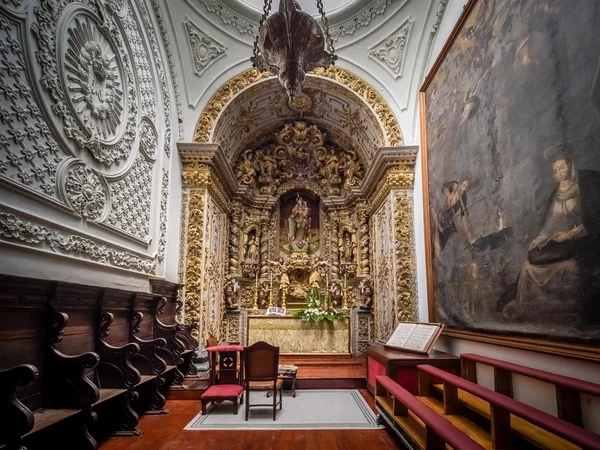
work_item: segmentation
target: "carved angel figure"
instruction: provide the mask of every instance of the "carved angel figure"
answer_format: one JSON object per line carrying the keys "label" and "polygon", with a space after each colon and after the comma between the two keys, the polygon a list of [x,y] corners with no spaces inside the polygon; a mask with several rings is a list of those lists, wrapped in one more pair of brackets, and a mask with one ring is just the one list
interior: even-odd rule
{"label": "carved angel figure", "polygon": [[280,289],[285,289],[290,285],[289,274],[288,276],[289,268],[289,263],[284,260],[281,256],[277,261],[268,261],[273,267],[274,273],[275,271],[275,276],[279,278],[280,285]]}
{"label": "carved angel figure", "polygon": [[238,282],[229,275],[225,277],[224,291],[225,295],[225,304],[227,309],[237,309],[239,306],[237,300],[239,290],[239,286]]}
{"label": "carved angel figure", "polygon": [[253,185],[255,181],[256,174],[254,157],[251,150],[245,150],[242,155],[240,161],[236,167],[235,175],[241,184],[246,185]]}
{"label": "carved angel figure", "polygon": [[312,287],[319,287],[323,277],[326,273],[327,269],[330,265],[330,263],[320,257],[316,257],[313,262],[311,274],[309,278],[309,285]]}
{"label": "carved angel figure", "polygon": [[360,309],[371,309],[372,302],[373,298],[373,290],[371,280],[366,278],[360,282],[359,287],[359,292],[361,297],[362,303],[360,306]]}

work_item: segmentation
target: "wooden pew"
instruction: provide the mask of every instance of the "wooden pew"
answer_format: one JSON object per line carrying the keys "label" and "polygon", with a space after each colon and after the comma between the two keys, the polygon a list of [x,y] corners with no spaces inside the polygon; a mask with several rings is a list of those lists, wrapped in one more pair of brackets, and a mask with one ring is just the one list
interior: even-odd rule
{"label": "wooden pew", "polygon": [[[48,443],[60,444],[62,448],[95,449],[97,445],[87,428],[97,420],[91,405],[99,399],[98,388],[84,376],[84,372],[95,368],[99,361],[98,355],[92,352],[64,354],[54,347],[62,338],[62,329],[69,318],[65,315],[50,316],[48,308],[48,301],[54,291],[56,283],[50,281],[0,275],[0,370],[4,370],[0,380],[1,388],[6,395],[0,404],[3,411],[20,411],[3,423],[7,431],[2,434],[0,444],[6,443],[8,449],[47,448]],[[63,433],[64,429],[69,429],[69,433]],[[13,426],[12,419],[18,423]]]}
{"label": "wooden pew", "polygon": [[[590,450],[600,450],[600,436],[558,418],[467,380],[428,365],[419,365],[419,399],[439,414],[445,414],[449,421],[459,428],[468,429],[472,436],[486,448],[503,449],[513,448],[513,433],[541,448],[561,450],[579,449]],[[485,432],[474,424],[469,425],[461,411],[465,407],[489,421],[491,430],[488,437]],[[443,402],[438,401],[433,395],[436,389],[442,392]],[[438,379],[441,383],[434,386]]]}
{"label": "wooden pew", "polygon": [[99,434],[128,435],[137,434],[137,424],[140,419],[130,404],[138,397],[134,389],[140,380],[140,373],[132,364],[131,358],[139,352],[139,346],[132,342],[118,347],[111,345],[103,339],[108,336],[108,329],[112,321],[111,313],[101,313],[98,306],[104,292],[103,288],[59,282],[54,295],[49,304],[54,312],[69,314],[69,325],[65,327],[62,341],[57,345],[58,349],[66,353],[96,352],[100,356],[99,366],[85,375],[99,388],[99,398],[93,405],[94,412],[100,413]]}
{"label": "wooden pew", "polygon": [[173,325],[175,326],[177,339],[183,344],[184,349],[180,356],[183,361],[178,366],[179,370],[184,374],[189,375],[196,375],[197,371],[195,366],[192,362],[193,353],[199,348],[198,341],[193,337],[192,332],[199,326],[195,323],[189,324],[182,324],[177,318],[180,316],[183,303],[178,297],[178,291],[184,286],[181,284],[174,283],[161,279],[150,279],[152,293],[160,295],[165,299],[164,305],[159,309],[160,321],[159,329],[162,325],[166,325],[168,329]]}
{"label": "wooden pew", "polygon": [[[110,345],[120,347],[132,342],[139,346],[139,352],[132,356],[131,361],[133,365],[140,373],[140,381],[135,385],[136,409],[143,413],[148,410],[161,411],[165,403],[165,398],[160,392],[159,387],[164,381],[159,379],[167,369],[167,365],[158,352],[166,347],[166,342],[163,338],[147,340],[138,338],[133,331],[134,322],[133,317],[134,304],[137,294],[133,292],[114,289],[105,289],[100,304],[101,315],[107,320],[103,326],[103,339]],[[141,434],[142,430],[136,429],[136,434]]]}
{"label": "wooden pew", "polygon": [[0,370],[0,417],[4,418],[3,428],[4,432],[0,434],[0,447],[6,445],[7,450],[13,450],[22,449],[22,438],[33,429],[34,423],[34,417],[31,411],[20,401],[15,392],[17,388],[29,386],[39,375],[38,369],[34,366],[29,364],[24,364],[5,370]]}
{"label": "wooden pew", "polygon": [[156,383],[150,395],[151,400],[142,412],[146,414],[165,414],[169,412],[163,408],[166,400],[161,390],[167,388],[171,383],[183,383],[183,374],[176,368],[181,359],[175,353],[183,351],[183,345],[175,337],[175,329],[171,330],[168,341],[156,331],[156,317],[158,305],[162,297],[147,293],[137,293],[135,297],[131,327],[132,339],[145,349],[135,363],[141,363],[142,357],[146,359],[146,363],[151,369],[151,373],[157,375]]}
{"label": "wooden pew", "polygon": [[587,394],[600,397],[600,385],[569,377],[564,376],[496,359],[470,353],[461,355],[461,377],[477,383],[476,363],[488,365],[494,368],[494,385],[495,391],[507,396],[512,397],[513,390],[512,385],[512,373],[517,374],[549,383],[555,386],[558,417],[581,427],[583,426],[581,403],[581,394]]}
{"label": "wooden pew", "polygon": [[484,448],[471,439],[468,435],[457,429],[449,422],[423,404],[409,392],[387,376],[377,376],[375,392],[376,407],[393,430],[395,430],[408,448],[416,447],[423,450],[446,450],[446,444],[457,450],[484,450]]}

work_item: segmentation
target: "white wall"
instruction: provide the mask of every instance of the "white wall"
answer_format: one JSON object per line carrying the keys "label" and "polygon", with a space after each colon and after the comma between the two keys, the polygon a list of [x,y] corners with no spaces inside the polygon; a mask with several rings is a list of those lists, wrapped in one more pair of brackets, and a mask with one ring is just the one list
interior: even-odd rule
{"label": "white wall", "polygon": [[[436,345],[436,349],[458,355],[462,353],[475,353],[555,373],[600,384],[600,365],[591,362],[555,356],[548,354],[528,351],[442,336]],[[420,320],[424,321],[428,319],[427,306],[427,287],[425,269],[425,256],[421,164],[416,168],[415,203],[415,232],[417,243],[417,255],[419,287]],[[547,383],[516,375],[513,380],[514,397],[518,400],[551,414],[557,415],[554,387]],[[451,1],[448,5],[437,36],[426,64],[428,72],[440,52],[462,12],[465,0]],[[586,395],[581,398],[584,417],[584,427],[600,434],[600,398]],[[493,388],[493,373],[489,366],[477,364],[478,383],[489,388]],[[418,138],[419,120],[416,114],[414,135]]]}

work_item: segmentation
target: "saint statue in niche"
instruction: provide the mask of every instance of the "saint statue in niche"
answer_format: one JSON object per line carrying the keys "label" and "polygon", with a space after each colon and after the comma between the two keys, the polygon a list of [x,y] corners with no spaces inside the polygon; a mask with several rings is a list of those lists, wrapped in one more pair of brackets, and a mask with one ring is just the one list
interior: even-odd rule
{"label": "saint statue in niche", "polygon": [[249,263],[253,263],[258,261],[259,253],[259,245],[255,229],[251,229],[248,235],[247,241],[245,245],[245,249],[244,262]]}
{"label": "saint statue in niche", "polygon": [[311,225],[310,209],[307,204],[306,200],[297,194],[296,204],[293,208],[290,216],[288,219],[288,234],[289,248],[293,251],[308,252],[310,239]]}
{"label": "saint statue in niche", "polygon": [[354,256],[355,252],[356,244],[353,240],[352,232],[345,228],[340,239],[340,258],[342,263],[354,263]]}

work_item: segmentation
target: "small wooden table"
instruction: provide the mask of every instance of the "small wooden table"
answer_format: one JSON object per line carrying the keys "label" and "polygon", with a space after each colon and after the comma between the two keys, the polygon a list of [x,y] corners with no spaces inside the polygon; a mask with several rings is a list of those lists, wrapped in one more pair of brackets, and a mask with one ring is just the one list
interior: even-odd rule
{"label": "small wooden table", "polygon": [[430,354],[426,355],[389,349],[380,344],[374,344],[370,343],[367,347],[366,351],[367,359],[367,388],[375,396],[375,377],[381,375],[386,375],[406,389],[413,395],[418,395],[418,378],[416,366],[420,364],[428,364],[459,376],[460,374],[460,357],[437,350],[432,350]]}
{"label": "small wooden table", "polygon": [[[297,370],[292,372],[293,371],[282,370],[280,369],[278,373],[278,379],[284,380],[291,380],[291,385],[292,397],[295,398],[295,389],[297,377]],[[267,391],[267,397],[269,397],[271,391]]]}

